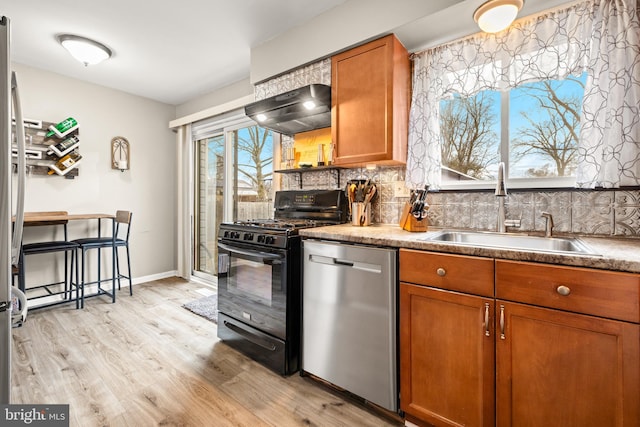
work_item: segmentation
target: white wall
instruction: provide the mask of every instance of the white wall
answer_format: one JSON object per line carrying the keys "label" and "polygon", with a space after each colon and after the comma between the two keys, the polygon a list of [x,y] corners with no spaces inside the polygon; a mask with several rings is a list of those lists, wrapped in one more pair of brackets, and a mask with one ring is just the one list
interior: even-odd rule
{"label": "white wall", "polygon": [[254,94],[254,89],[248,78],[231,84],[212,92],[193,99],[176,107],[176,117],[179,118],[203,111],[215,106],[222,105],[246,96]]}
{"label": "white wall", "polygon": [[[59,176],[27,176],[26,211],[65,210],[71,213],[115,213],[117,209],[133,211],[130,243],[134,278],[168,274],[176,270],[176,168],[174,159],[176,140],[175,133],[168,129],[168,124],[175,116],[175,107],[115,90],[14,63],[13,68],[17,74],[24,117],[53,122],[57,122],[71,116],[78,120],[82,162],[79,168],[79,176],[70,180]],[[131,170],[123,172],[111,169],[110,141],[115,135],[127,138],[131,146]],[[33,227],[25,231],[25,241],[36,240],[43,233],[50,233],[41,227]],[[71,238],[81,237],[88,232],[88,224],[73,224],[70,228]],[[37,279],[39,273],[32,271],[38,266],[28,260],[27,284]]]}
{"label": "white wall", "polygon": [[[447,42],[480,31],[473,19],[473,13],[486,0],[350,0],[321,14],[303,25],[291,29],[251,49],[251,67],[250,78],[253,85],[308,63],[313,62],[353,46],[389,33],[394,33],[410,52]],[[571,2],[568,0],[526,0],[518,17],[522,17]]]}
{"label": "white wall", "polygon": [[[382,0],[350,0],[325,12],[304,24],[293,28],[251,49],[251,65],[250,80],[254,84],[305,64],[325,57],[363,42],[391,32],[396,28],[421,17],[430,15],[437,11],[448,8],[464,0],[398,0],[394,1]],[[467,2],[480,2],[483,0],[467,0]]]}

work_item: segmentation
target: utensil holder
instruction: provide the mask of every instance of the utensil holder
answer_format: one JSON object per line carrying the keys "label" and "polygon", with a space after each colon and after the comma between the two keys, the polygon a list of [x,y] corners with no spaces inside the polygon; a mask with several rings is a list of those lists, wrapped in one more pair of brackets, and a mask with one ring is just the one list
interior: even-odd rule
{"label": "utensil holder", "polygon": [[407,202],[404,207],[403,212],[400,219],[399,226],[403,229],[410,232],[426,232],[428,229],[428,221],[426,217],[421,220],[416,219],[411,213],[412,205]]}
{"label": "utensil holder", "polygon": [[371,223],[371,203],[355,202],[352,203],[351,218],[351,224],[355,226],[369,226]]}

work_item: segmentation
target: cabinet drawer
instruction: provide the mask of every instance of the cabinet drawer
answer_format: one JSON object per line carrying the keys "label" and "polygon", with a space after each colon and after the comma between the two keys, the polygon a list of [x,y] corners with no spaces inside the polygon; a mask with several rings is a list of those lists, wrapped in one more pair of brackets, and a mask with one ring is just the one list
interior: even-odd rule
{"label": "cabinet drawer", "polygon": [[640,275],[571,267],[545,265],[523,262],[496,260],[496,297],[502,299],[569,311],[639,323],[640,319]]}
{"label": "cabinet drawer", "polygon": [[494,263],[493,259],[466,256],[435,253],[405,249],[400,249],[400,281],[423,285],[442,289],[451,290],[489,297],[494,297]]}

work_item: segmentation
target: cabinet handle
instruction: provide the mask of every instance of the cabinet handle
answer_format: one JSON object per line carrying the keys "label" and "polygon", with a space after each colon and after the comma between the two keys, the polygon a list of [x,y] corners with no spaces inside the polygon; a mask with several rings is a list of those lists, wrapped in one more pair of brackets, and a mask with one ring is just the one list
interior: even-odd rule
{"label": "cabinet handle", "polygon": [[446,275],[446,270],[443,268],[438,268],[436,271],[437,275],[443,277]]}
{"label": "cabinet handle", "polygon": [[567,286],[562,285],[558,286],[556,290],[558,294],[562,295],[563,296],[567,296],[571,293],[571,289]]}
{"label": "cabinet handle", "polygon": [[490,336],[489,317],[489,313],[490,305],[489,303],[485,303],[485,312],[484,316],[485,330],[485,334],[486,336]]}
{"label": "cabinet handle", "polygon": [[504,305],[501,305],[500,308],[500,337],[502,340],[506,339],[505,334],[505,326],[504,309]]}

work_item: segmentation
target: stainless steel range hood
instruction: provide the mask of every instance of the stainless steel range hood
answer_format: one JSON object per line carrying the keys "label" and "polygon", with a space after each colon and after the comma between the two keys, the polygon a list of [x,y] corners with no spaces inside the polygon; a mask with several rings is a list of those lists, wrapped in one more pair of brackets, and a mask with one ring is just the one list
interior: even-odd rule
{"label": "stainless steel range hood", "polygon": [[313,84],[246,105],[244,112],[261,126],[286,135],[290,135],[331,126],[331,87],[323,84]]}

